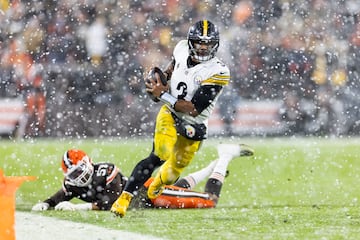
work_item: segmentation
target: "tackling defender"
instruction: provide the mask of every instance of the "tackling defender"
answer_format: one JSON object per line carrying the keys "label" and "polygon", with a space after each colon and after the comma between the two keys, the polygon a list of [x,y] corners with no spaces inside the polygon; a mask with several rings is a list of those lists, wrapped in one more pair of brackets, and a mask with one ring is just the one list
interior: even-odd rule
{"label": "tackling defender", "polygon": [[[61,161],[61,166],[64,174],[63,187],[50,197],[42,202],[35,204],[32,208],[33,211],[42,211],[51,209],[67,211],[82,210],[109,210],[114,201],[119,197],[128,179],[119,170],[113,163],[93,163],[86,153],[81,150],[72,149],[66,151]],[[252,149],[245,145],[221,144],[217,146],[219,158],[211,162],[208,166],[181,179],[172,186],[166,186],[163,194],[156,198],[151,200],[140,194],[135,198],[131,207],[182,208],[208,208],[215,207],[220,196],[220,192],[223,179],[220,183],[220,187],[214,187],[213,184],[219,184],[214,178],[220,175],[225,176],[228,163],[234,158],[242,156],[250,156],[254,153]],[[209,176],[204,192],[199,192],[191,191],[194,186]],[[73,198],[79,198],[87,203],[74,204],[69,201]],[[145,192],[152,180],[152,177],[139,190]]]}
{"label": "tackling defender", "polygon": [[[33,211],[38,211],[47,210],[54,207],[57,210],[109,210],[114,201],[116,200],[122,191],[127,181],[127,177],[124,176],[114,164],[105,162],[94,164],[89,156],[84,151],[77,149],[72,149],[65,152],[61,161],[61,166],[64,176],[62,187],[53,195],[44,201],[36,204],[32,208]],[[82,204],[74,204],[68,201],[74,198],[79,198],[87,203]]]}
{"label": "tackling defender", "polygon": [[[136,165],[122,194],[112,206],[111,211],[121,217],[125,216],[128,207],[132,199],[137,193],[142,185],[149,179],[156,168],[161,167],[148,188],[147,194],[149,199],[155,199],[163,192],[164,186],[175,183],[184,169],[192,160],[199,149],[203,140],[207,138],[207,130],[208,120],[223,89],[230,82],[230,72],[227,66],[215,56],[219,46],[219,31],[213,23],[207,20],[200,20],[188,29],[187,40],[181,40],[174,49],[172,60],[164,72],[154,71],[159,68],[153,68],[145,82],[147,92],[151,95],[153,100],[164,102],[157,116],[153,144],[153,149],[149,156],[141,161]],[[214,176],[213,181],[218,182],[222,181],[222,176]]]}

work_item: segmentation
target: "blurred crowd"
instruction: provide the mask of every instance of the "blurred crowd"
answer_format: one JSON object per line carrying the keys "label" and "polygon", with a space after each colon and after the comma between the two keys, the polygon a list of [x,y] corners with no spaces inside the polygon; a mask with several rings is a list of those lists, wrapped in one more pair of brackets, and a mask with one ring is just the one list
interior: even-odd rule
{"label": "blurred crowd", "polygon": [[[203,18],[208,18],[219,27],[221,38],[219,56],[230,68],[232,75],[231,87],[224,94],[223,101],[237,103],[244,99],[255,100],[281,100],[283,104],[279,111],[280,120],[286,123],[286,131],[278,134],[344,135],[357,134],[360,128],[360,97],[360,5],[357,0],[274,0],[270,1],[252,0],[210,0],[206,1],[186,0],[103,1],[87,0],[46,0],[42,1],[28,0],[0,0],[0,78],[0,97],[22,96],[25,102],[28,124],[23,134],[38,136],[90,135],[143,135],[153,127],[148,122],[151,106],[143,91],[142,76],[153,65],[164,67],[170,59],[173,48],[177,41],[185,38],[190,25]],[[229,108],[223,115],[233,114],[235,110]]]}

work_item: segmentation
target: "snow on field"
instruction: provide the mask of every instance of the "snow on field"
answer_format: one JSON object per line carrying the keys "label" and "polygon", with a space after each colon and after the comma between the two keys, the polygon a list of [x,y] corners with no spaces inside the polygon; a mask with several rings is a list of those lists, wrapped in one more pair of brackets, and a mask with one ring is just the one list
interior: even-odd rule
{"label": "snow on field", "polygon": [[77,240],[81,239],[92,240],[115,240],[119,239],[136,240],[160,240],[160,238],[123,231],[107,229],[89,224],[79,223],[48,217],[26,212],[16,212],[15,217],[15,222],[16,240],[64,240],[62,239],[70,240]]}

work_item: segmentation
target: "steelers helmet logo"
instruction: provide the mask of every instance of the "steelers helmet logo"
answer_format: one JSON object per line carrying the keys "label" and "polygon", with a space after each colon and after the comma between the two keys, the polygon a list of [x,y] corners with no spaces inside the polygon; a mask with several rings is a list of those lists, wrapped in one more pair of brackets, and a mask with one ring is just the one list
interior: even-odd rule
{"label": "steelers helmet logo", "polygon": [[185,125],[186,135],[191,138],[195,136],[195,128],[193,126],[189,125]]}

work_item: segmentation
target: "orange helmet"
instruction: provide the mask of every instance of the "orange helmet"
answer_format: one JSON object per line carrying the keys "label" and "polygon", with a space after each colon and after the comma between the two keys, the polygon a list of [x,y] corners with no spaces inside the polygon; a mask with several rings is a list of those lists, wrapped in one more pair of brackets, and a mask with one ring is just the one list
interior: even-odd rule
{"label": "orange helmet", "polygon": [[94,171],[94,167],[91,160],[84,151],[76,149],[73,149],[66,151],[61,162],[61,166],[64,174],[67,179],[75,185],[80,187],[87,186],[91,182],[93,173]]}

